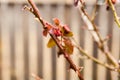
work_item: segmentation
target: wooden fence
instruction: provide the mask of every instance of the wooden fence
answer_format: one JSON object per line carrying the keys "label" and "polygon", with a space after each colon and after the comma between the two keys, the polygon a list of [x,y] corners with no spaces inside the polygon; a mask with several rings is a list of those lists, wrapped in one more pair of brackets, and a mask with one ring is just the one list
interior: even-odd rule
{"label": "wooden fence", "polygon": [[[18,4],[12,3],[4,3],[4,1],[0,3],[0,44],[1,42],[0,49],[0,80],[34,80],[34,79],[31,75],[31,74],[35,74],[41,77],[45,80],[79,80],[76,75],[74,71],[70,70],[69,71],[69,66],[65,59],[61,55],[58,59],[56,52],[57,54],[57,50],[56,48],[50,49],[46,47],[46,43],[47,43],[49,37],[43,37],[42,34],[42,29],[41,24],[34,20],[34,16],[28,12],[22,10],[23,6],[22,2]],[[76,39],[83,48],[92,55],[98,58],[102,61],[106,61],[105,55],[101,53],[96,47],[96,45],[88,31],[83,29],[84,25],[85,26],[82,20],[78,11],[74,6],[70,5],[63,5],[65,4],[57,5],[46,4],[40,5],[38,4],[39,9],[44,19],[50,22],[52,22],[52,18],[56,17],[60,19],[61,20],[63,24],[68,24],[71,28],[74,33],[74,35]],[[118,60],[119,60],[120,44],[120,32],[113,19],[113,14],[112,16],[111,11],[106,11],[105,6],[100,6],[97,18],[96,19],[96,24],[97,24],[101,34],[104,39],[108,34],[112,35],[112,38],[108,41],[110,49],[114,57]],[[119,80],[119,75],[115,72],[111,72],[99,65],[96,65],[95,63],[88,59],[81,59],[80,52],[79,51],[75,49],[74,53],[75,54],[71,56],[76,64],[80,66],[83,66],[84,68],[82,72],[84,76],[85,80]],[[87,10],[90,14],[92,9],[92,5],[87,6]],[[120,13],[119,9],[119,5],[117,8],[118,12],[119,13]]]}

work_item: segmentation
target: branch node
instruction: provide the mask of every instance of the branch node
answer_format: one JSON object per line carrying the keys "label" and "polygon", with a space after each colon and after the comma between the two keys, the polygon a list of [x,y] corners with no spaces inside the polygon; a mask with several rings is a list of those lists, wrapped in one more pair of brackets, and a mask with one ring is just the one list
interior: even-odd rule
{"label": "branch node", "polygon": [[42,79],[38,76],[32,73],[33,74],[31,74],[34,79],[35,77],[35,80],[44,80]]}
{"label": "branch node", "polygon": [[78,70],[81,71],[82,71],[84,67],[79,67]]}
{"label": "branch node", "polygon": [[26,10],[32,12],[30,13],[34,13],[34,12],[33,8],[30,7],[26,5],[23,7],[23,10]]}
{"label": "branch node", "polygon": [[111,37],[112,35],[110,33],[109,36],[108,34],[104,40],[103,38],[103,42],[107,42]]}

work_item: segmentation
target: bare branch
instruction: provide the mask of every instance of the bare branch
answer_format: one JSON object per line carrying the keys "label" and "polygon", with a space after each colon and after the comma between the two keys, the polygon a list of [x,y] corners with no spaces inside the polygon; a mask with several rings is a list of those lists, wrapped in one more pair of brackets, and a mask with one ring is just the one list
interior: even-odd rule
{"label": "bare branch", "polygon": [[32,77],[36,79],[34,80],[43,80],[41,78],[34,74],[32,74]]}
{"label": "bare branch", "polygon": [[[69,63],[71,68],[76,72],[77,72],[78,76],[80,80],[84,80],[84,79],[81,74],[80,71],[79,67],[76,66],[72,60],[69,54],[65,52],[65,51],[62,46],[57,39],[57,38],[58,37],[54,36],[55,35],[49,32],[49,34],[51,37],[55,42],[60,50],[63,54],[66,59]],[[32,0],[28,0],[28,1],[32,7],[34,12],[33,13],[35,16],[36,17],[39,19],[43,26],[43,28],[45,28],[44,21],[41,17],[39,13],[39,10],[38,9]]]}
{"label": "bare branch", "polygon": [[88,29],[90,32],[92,36],[98,45],[98,47],[106,56],[111,62],[114,66],[118,68],[119,66],[117,61],[116,60],[111,54],[109,50],[107,45],[104,44],[104,39],[102,39],[100,33],[99,33],[95,24],[90,18],[88,14],[86,12],[82,6],[82,4],[79,0],[78,6],[77,6],[81,15],[82,18],[86,24],[88,28]]}
{"label": "bare branch", "polygon": [[115,70],[115,68],[106,63],[102,62],[98,59],[88,54],[85,50],[80,47],[74,38],[73,39],[76,45],[75,46],[81,53],[82,54],[88,58],[89,59],[102,66],[106,67],[106,68],[111,70]]}
{"label": "bare branch", "polygon": [[119,28],[120,28],[120,23],[119,18],[117,14],[114,6],[111,0],[108,0],[108,3],[110,7],[112,10],[114,17],[115,21]]}

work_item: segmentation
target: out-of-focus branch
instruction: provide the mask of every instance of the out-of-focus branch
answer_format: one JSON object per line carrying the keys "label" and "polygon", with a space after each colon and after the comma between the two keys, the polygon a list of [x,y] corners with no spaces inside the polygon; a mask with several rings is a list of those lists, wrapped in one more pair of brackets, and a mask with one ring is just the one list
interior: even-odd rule
{"label": "out-of-focus branch", "polygon": [[81,53],[82,54],[84,55],[89,59],[102,66],[106,67],[106,68],[111,70],[115,70],[115,68],[106,63],[102,62],[98,59],[88,54],[85,50],[81,48],[75,39],[76,38],[71,38],[74,40],[75,44],[75,46]]}
{"label": "out-of-focus branch", "polygon": [[93,8],[92,13],[92,15],[91,20],[94,21],[97,14],[98,9],[99,7],[97,1],[96,2],[96,3]]}
{"label": "out-of-focus branch", "polygon": [[116,60],[111,54],[109,50],[107,45],[105,44],[103,39],[102,39],[100,34],[99,33],[95,24],[91,19],[84,9],[84,7],[83,7],[81,2],[79,0],[78,5],[79,6],[77,6],[81,15],[82,18],[86,24],[88,28],[88,29],[90,32],[93,38],[98,45],[99,49],[105,54],[109,61],[110,60],[113,66],[114,65],[117,69],[119,67],[118,62]]}
{"label": "out-of-focus branch", "polygon": [[120,28],[120,23],[119,18],[116,11],[114,6],[111,0],[108,0],[108,3],[109,5],[112,10],[114,17],[115,21],[119,28]]}
{"label": "out-of-focus branch", "polygon": [[36,79],[34,80],[44,80],[42,79],[38,76],[34,74],[32,74],[32,77]]}
{"label": "out-of-focus branch", "polygon": [[[49,32],[49,34],[51,37],[55,42],[57,46],[60,50],[61,52],[64,56],[70,65],[70,68],[74,70],[77,74],[80,80],[84,80],[83,76],[81,75],[80,70],[82,68],[77,67],[72,60],[69,54],[67,53],[59,42],[56,36],[53,34]],[[35,16],[35,17],[39,19],[39,20],[43,26],[43,28],[45,28],[45,24],[43,23],[45,23],[43,19],[41,17],[39,13],[39,10],[38,9],[32,0],[28,0],[28,1],[30,4],[32,8],[28,11],[32,12]],[[31,10],[32,9],[34,10]]]}

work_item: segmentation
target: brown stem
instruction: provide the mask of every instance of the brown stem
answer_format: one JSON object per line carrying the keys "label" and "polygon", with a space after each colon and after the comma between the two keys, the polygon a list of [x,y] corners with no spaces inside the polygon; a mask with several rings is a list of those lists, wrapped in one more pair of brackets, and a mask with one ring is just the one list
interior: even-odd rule
{"label": "brown stem", "polygon": [[69,54],[65,52],[63,48],[60,44],[59,42],[53,34],[49,33],[52,38],[55,42],[60,50],[64,55],[64,56],[67,60],[69,63],[71,68],[76,72],[77,72],[78,76],[80,80],[84,80],[81,74],[80,73],[80,69],[78,68],[77,67],[72,60]]}
{"label": "brown stem", "polygon": [[120,23],[119,18],[116,11],[114,6],[111,0],[108,0],[108,3],[109,5],[112,10],[114,17],[115,21],[119,28],[120,28]]}
{"label": "brown stem", "polygon": [[78,7],[83,19],[84,19],[84,20],[88,27],[88,29],[96,42],[98,44],[98,48],[105,54],[108,59],[109,60],[110,60],[113,65],[117,68],[119,67],[119,66],[115,58],[113,57],[108,49],[108,46],[104,44],[104,41],[101,37],[100,33],[99,33],[95,24],[91,19],[87,13],[81,5],[82,4],[79,0],[79,3]]}
{"label": "brown stem", "polygon": [[42,80],[40,77],[34,74],[32,74],[32,77],[36,78],[34,79],[37,80]]}
{"label": "brown stem", "polygon": [[44,29],[45,27],[45,25],[43,20],[40,16],[40,13],[38,9],[32,0],[28,0],[29,4],[31,5],[33,10],[33,14],[34,14],[36,18],[38,18],[43,26]]}
{"label": "brown stem", "polygon": [[[55,42],[60,50],[63,54],[66,59],[69,63],[71,68],[76,72],[77,72],[78,76],[80,80],[84,80],[80,72],[80,69],[75,65],[70,56],[69,54],[68,56],[68,53],[64,51],[63,47],[61,45],[57,39],[57,38],[58,37],[54,36],[55,35],[49,32],[49,34],[51,37]],[[44,29],[45,27],[44,22],[42,18],[40,16],[38,8],[36,6],[32,0],[28,0],[28,2],[29,2],[33,9],[33,14],[39,19],[43,26]]]}
{"label": "brown stem", "polygon": [[102,62],[98,59],[90,55],[82,48],[81,48],[74,38],[73,39],[76,45],[75,46],[81,53],[82,54],[86,56],[87,58],[88,56],[88,60],[89,59],[100,65],[105,67],[110,70],[113,70],[114,72],[115,68],[106,63]]}

